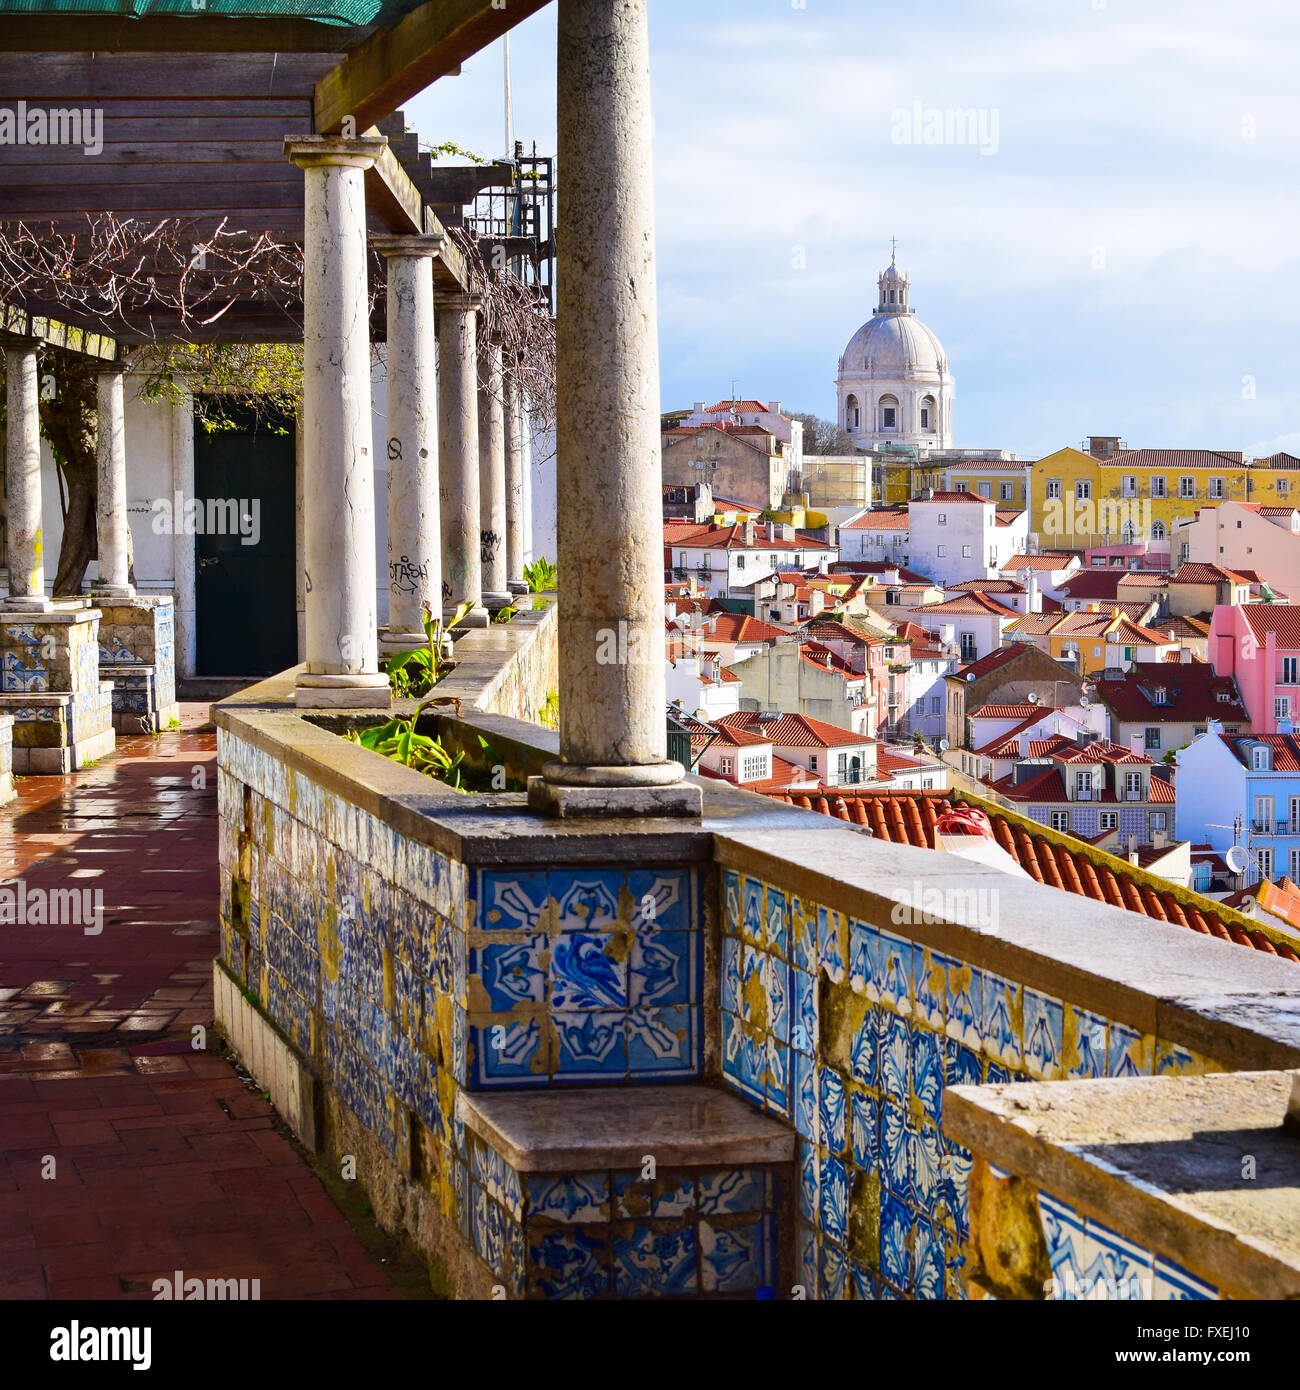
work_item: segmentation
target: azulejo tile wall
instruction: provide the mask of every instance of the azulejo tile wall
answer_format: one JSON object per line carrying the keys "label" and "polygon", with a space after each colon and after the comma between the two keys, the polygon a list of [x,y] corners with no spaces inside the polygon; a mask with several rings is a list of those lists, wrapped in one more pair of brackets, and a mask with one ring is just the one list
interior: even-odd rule
{"label": "azulejo tile wall", "polygon": [[1099,1222],[1085,1217],[1062,1199],[1040,1191],[1036,1196],[1053,1278],[1047,1297],[1064,1301],[1099,1299],[1113,1300],[1198,1301],[1219,1299],[1219,1291],[1166,1258],[1155,1255]]}
{"label": "azulejo tile wall", "polygon": [[799,1133],[797,1281],[810,1295],[830,1299],[963,1298],[971,1153],[944,1135],[941,1122],[942,1092],[949,1085],[1201,1072],[1208,1060],[961,959],[915,943],[901,927],[891,930],[790,893],[780,886],[725,867],[722,872],[721,1050],[724,1081],[753,1104],[790,1121]]}
{"label": "azulejo tile wall", "polygon": [[703,1055],[701,1028],[703,945],[698,871],[686,869],[563,869],[526,871],[475,870],[468,968],[471,1004],[468,1028],[470,1089],[684,1079],[700,1075]]}
{"label": "azulejo tile wall", "polygon": [[[620,1242],[665,1238],[641,1257],[648,1268],[690,1251],[701,1291],[734,1287],[752,1266],[768,1278],[775,1249],[772,1222],[730,1222],[735,1212],[699,1209],[689,1232],[661,1228],[650,1211],[633,1231],[616,1205],[601,1209],[596,1234],[569,1219],[551,1231],[547,1215],[514,1201],[507,1176],[485,1183],[501,1162],[481,1153],[473,1170],[464,1124],[455,1117],[458,1091],[683,1080],[701,1075],[703,946],[700,869],[679,867],[474,869],[409,837],[250,743],[219,732],[222,962],[400,1168],[420,1152],[421,1179],[438,1193],[443,1216],[509,1286],[567,1298],[600,1276],[579,1273],[591,1257],[612,1281]],[[667,1273],[645,1274],[657,1294],[678,1292]],[[516,1258],[518,1239],[510,1221],[528,1223],[528,1255]]]}
{"label": "azulejo tile wall", "polygon": [[647,1179],[640,1170],[567,1174],[519,1174],[475,1134],[469,1134],[471,1238],[475,1250],[512,1298],[567,1300],[722,1297],[753,1298],[763,1290],[775,1291],[781,1272],[778,1213],[787,1197],[783,1170],[769,1166],[734,1169],[686,1169],[665,1171]]}

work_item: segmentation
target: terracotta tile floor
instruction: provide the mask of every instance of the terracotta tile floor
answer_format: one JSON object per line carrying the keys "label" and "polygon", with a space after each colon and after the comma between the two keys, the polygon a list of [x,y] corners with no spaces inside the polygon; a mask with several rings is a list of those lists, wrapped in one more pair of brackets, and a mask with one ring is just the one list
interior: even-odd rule
{"label": "terracotta tile floor", "polygon": [[401,1296],[280,1129],[269,1105],[221,1057],[192,1050],[191,1028],[212,1024],[211,960],[217,947],[216,734],[195,732],[207,707],[185,707],[184,729],[155,738],[122,739],[118,753],[92,769],[65,777],[29,777],[18,784],[18,799],[0,810],[0,884],[23,880],[27,890],[83,888],[103,891],[103,930],[90,936],[79,927],[0,923],[0,1298],[152,1298],[151,1282],[180,1268],[187,1278],[260,1278],[263,1299]]}

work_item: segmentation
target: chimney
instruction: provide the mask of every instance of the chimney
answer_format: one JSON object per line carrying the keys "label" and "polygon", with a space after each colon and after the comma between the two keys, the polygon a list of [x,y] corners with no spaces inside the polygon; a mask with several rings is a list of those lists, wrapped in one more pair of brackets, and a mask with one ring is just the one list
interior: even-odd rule
{"label": "chimney", "polygon": [[694,403],[694,415],[703,415],[705,412],[705,402],[699,401]]}
{"label": "chimney", "polygon": [[1164,850],[1167,846],[1166,833],[1158,830],[1153,832],[1153,845],[1156,850]]}
{"label": "chimney", "polygon": [[781,401],[777,400],[769,403],[769,412],[775,415],[781,415]]}
{"label": "chimney", "polygon": [[1135,866],[1139,865],[1138,843],[1136,834],[1131,834],[1129,838],[1128,847],[1128,858],[1131,865]]}
{"label": "chimney", "polygon": [[1026,584],[1027,596],[1026,612],[1042,614],[1042,598],[1036,574],[1032,569],[1028,571]]}
{"label": "chimney", "polygon": [[765,528],[767,541],[772,542],[777,539],[777,527],[774,522],[768,521]]}
{"label": "chimney", "polygon": [[752,547],[755,542],[755,524],[753,519],[746,519],[743,524],[742,529],[742,539],[744,545]]}

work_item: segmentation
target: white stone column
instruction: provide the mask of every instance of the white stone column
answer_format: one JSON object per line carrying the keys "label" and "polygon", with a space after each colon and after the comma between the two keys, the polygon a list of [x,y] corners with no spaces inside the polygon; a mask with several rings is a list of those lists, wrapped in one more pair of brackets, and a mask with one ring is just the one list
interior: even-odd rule
{"label": "white stone column", "polygon": [[528,594],[528,586],[524,578],[527,521],[526,510],[526,474],[525,423],[522,392],[515,371],[507,370],[504,377],[505,447],[505,548],[507,585],[512,595]]}
{"label": "white stone column", "polygon": [[93,595],[108,598],[134,598],[135,588],[129,581],[129,524],[127,508],[126,457],[124,411],[124,364],[110,364],[97,370],[97,506],[98,578],[91,587]]}
{"label": "white stone column", "polygon": [[389,625],[379,636],[386,650],[407,650],[426,642],[422,626],[425,606],[437,617],[442,611],[442,569],[438,453],[438,402],[436,372],[433,261],[442,248],[442,236],[384,236],[373,242],[387,260],[387,480]]}
{"label": "white stone column", "polygon": [[6,456],[7,524],[6,532],[9,591],[3,607],[13,610],[47,612],[54,606],[45,594],[43,554],[41,469],[39,415],[39,392],[36,343],[31,340],[4,338],[7,377]]}
{"label": "white stone column", "polygon": [[480,483],[480,526],[483,602],[491,611],[509,606],[511,595],[507,580],[506,527],[507,512],[505,410],[501,345],[494,341],[482,345],[478,396]]}
{"label": "white stone column", "polygon": [[438,327],[440,491],[443,553],[443,611],[448,620],[465,601],[475,604],[462,626],[479,627],[488,625],[489,617],[482,600],[479,459],[479,418],[477,394],[477,318],[480,300],[468,295],[455,295],[437,300]]}
{"label": "white stone column", "polygon": [[[182,511],[179,516],[173,508],[172,555],[175,628],[175,663],[177,680],[192,678],[197,670],[196,593],[196,542],[194,534],[187,534]],[[193,401],[187,392],[172,410],[170,424],[171,470],[173,497],[181,500],[182,506],[195,496],[195,453]]]}
{"label": "white stone column", "polygon": [[297,677],[295,699],[301,706],[373,708],[390,704],[388,677],[378,674],[374,485],[370,409],[370,372],[364,174],[387,145],[382,137],[345,138],[318,136],[285,139],[285,153],[305,174],[304,299],[304,386],[306,667]]}
{"label": "white stone column", "polygon": [[558,0],[558,157],[565,228],[559,243],[558,300],[557,461],[561,754],[529,788],[534,807],[553,814],[579,816],[700,815],[701,793],[679,764],[667,759],[660,443],[660,382],[658,358],[647,0]]}

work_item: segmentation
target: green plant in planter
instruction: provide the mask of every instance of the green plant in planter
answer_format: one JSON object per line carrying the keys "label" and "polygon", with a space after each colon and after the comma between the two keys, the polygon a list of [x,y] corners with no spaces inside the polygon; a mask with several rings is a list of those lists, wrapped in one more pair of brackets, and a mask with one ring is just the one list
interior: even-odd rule
{"label": "green plant in planter", "polygon": [[461,789],[464,752],[451,754],[438,739],[417,733],[417,724],[422,715],[434,707],[452,705],[458,717],[462,706],[459,700],[447,698],[427,701],[409,718],[393,720],[366,730],[352,731],[347,735],[347,740],[447,784],[457,790]]}
{"label": "green plant in planter", "polygon": [[518,608],[512,605],[499,610],[493,619],[494,625],[504,625],[509,624],[518,612]]}
{"label": "green plant in planter", "polygon": [[450,628],[456,627],[475,606],[471,601],[460,605],[449,624],[444,625],[441,617],[435,617],[427,603],[424,607],[423,626],[427,641],[427,647],[397,655],[389,660],[386,667],[394,696],[398,698],[423,698],[450,673],[454,665],[451,653]]}
{"label": "green plant in planter", "polygon": [[544,556],[533,563],[524,567],[524,578],[529,583],[530,592],[535,594],[553,592],[558,586],[558,575],[557,566]]}

